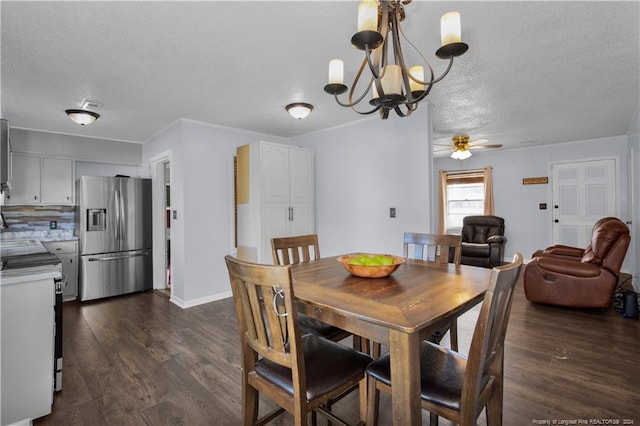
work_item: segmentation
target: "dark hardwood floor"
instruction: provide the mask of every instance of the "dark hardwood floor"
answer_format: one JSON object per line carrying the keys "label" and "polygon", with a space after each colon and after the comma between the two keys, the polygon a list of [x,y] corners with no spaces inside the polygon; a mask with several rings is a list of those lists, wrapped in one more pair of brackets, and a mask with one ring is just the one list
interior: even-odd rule
{"label": "dark hardwood floor", "polygon": [[[90,303],[66,303],[64,309],[64,355],[63,390],[55,396],[52,414],[36,420],[34,425],[236,425],[241,423],[240,366],[240,356],[234,307],[231,298],[184,310],[170,303],[164,294],[147,292]],[[504,425],[530,425],[549,420],[549,424],[640,424],[640,321],[623,318],[612,309],[607,312],[569,309],[531,304],[525,300],[520,281],[515,296],[506,340]],[[468,348],[478,309],[463,316],[459,321],[460,348],[464,353]],[[335,405],[334,410],[351,421],[357,422],[357,395],[352,394]],[[381,424],[390,424],[390,400],[386,394],[381,396]],[[291,417],[285,414],[274,421],[274,425],[292,425]],[[261,401],[261,408],[273,406],[267,401]],[[428,425],[428,414],[423,412],[423,422]],[[485,425],[483,414],[478,424]],[[450,423],[441,419],[441,426]]]}

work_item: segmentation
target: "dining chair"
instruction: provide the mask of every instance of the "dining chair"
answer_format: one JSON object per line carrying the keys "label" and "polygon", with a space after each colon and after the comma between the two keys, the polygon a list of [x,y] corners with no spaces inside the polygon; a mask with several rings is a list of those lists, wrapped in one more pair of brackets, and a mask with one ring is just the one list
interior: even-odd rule
{"label": "dining chair", "polygon": [[[272,420],[286,410],[293,415],[295,425],[306,425],[310,412],[313,425],[316,420],[315,411],[321,412],[333,422],[346,425],[344,421],[334,415],[322,405],[356,386],[360,387],[360,415],[363,420],[366,414],[366,387],[365,368],[372,360],[369,356],[348,347],[312,334],[303,334],[297,320],[296,300],[289,266],[268,265],[245,262],[228,255],[225,259],[229,274],[236,309],[242,349],[242,400],[244,425],[262,425]],[[260,394],[273,400],[280,407],[258,418]]]}
{"label": "dining chair", "polygon": [[[523,258],[521,253],[516,253],[511,264],[495,267],[494,266],[475,327],[468,356],[428,341],[423,341],[420,348],[421,380],[421,397],[422,407],[430,412],[431,425],[437,425],[439,415],[457,424],[464,426],[476,425],[477,418],[486,406],[487,425],[502,425],[504,345],[504,341],[510,313],[514,288],[522,268]],[[379,404],[379,391],[392,392],[389,355],[385,354],[367,366],[368,394],[369,401],[366,425],[376,426]]]}
{"label": "dining chair", "polygon": [[[276,238],[271,239],[273,263],[277,265],[291,265],[320,259],[320,251],[317,233],[316,234]],[[298,319],[300,323],[300,327],[303,332],[320,336],[336,342],[340,341],[352,335],[351,333],[303,314],[298,314]]]}
{"label": "dining chair", "polygon": [[[404,233],[403,246],[403,255],[404,257],[434,262],[446,264],[452,260],[454,265],[459,266],[461,261],[461,235],[439,234],[411,233]],[[454,318],[450,323],[445,325],[428,339],[438,345],[448,331],[450,334],[450,346],[454,351],[458,351],[457,318]],[[449,256],[453,250],[453,257]]]}

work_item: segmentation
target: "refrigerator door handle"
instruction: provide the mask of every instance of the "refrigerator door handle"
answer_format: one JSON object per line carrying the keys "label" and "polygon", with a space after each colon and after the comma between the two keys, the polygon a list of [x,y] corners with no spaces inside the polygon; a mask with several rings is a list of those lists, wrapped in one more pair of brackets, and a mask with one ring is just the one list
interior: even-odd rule
{"label": "refrigerator door handle", "polygon": [[98,261],[102,262],[106,261],[119,260],[126,259],[134,257],[146,256],[150,255],[149,254],[149,251],[139,252],[132,254],[118,256],[102,257],[91,257],[87,259],[90,262],[94,262]]}
{"label": "refrigerator door handle", "polygon": [[116,241],[120,241],[120,195],[118,190],[114,190],[115,212],[116,218],[115,223],[116,221],[115,230],[115,237]]}
{"label": "refrigerator door handle", "polygon": [[[118,221],[120,228],[120,238],[123,242],[125,239],[125,221],[124,202],[122,196],[122,191],[118,190],[119,200],[119,221]],[[122,243],[121,245],[121,251],[122,249]]]}

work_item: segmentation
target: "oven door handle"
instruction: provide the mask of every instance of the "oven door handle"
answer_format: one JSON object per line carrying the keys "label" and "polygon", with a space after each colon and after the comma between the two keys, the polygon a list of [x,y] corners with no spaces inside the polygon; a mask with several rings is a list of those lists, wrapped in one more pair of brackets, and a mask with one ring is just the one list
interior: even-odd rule
{"label": "oven door handle", "polygon": [[63,272],[60,278],[55,278],[54,280],[56,293],[62,293],[63,291],[66,287],[68,282],[67,277]]}

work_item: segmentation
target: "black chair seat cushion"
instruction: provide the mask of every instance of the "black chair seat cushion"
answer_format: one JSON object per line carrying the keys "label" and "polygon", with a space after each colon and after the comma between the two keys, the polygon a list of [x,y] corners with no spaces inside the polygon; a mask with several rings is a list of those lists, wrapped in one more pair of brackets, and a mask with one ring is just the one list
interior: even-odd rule
{"label": "black chair seat cushion", "polygon": [[[362,377],[367,366],[373,360],[369,356],[345,346],[314,335],[304,335],[302,340],[307,386],[306,399],[310,401],[316,398],[334,390],[348,381]],[[293,389],[291,373],[290,369],[263,358],[256,363],[255,373],[292,395]]]}
{"label": "black chair seat cushion", "polygon": [[[462,389],[467,359],[461,354],[424,340],[421,344],[420,362],[421,366],[421,399],[455,410],[460,411]],[[367,368],[367,374],[386,384],[391,386],[390,373],[390,365],[389,354],[387,353],[371,363]]]}
{"label": "black chair seat cushion", "polygon": [[344,332],[343,330],[337,327],[328,324],[309,316],[302,314],[298,314],[298,320],[302,334],[310,334],[318,336],[323,337],[330,340],[334,340],[333,338]]}
{"label": "black chair seat cushion", "polygon": [[488,258],[490,255],[490,245],[487,243],[462,243],[462,247],[464,251],[464,257],[481,257]]}

